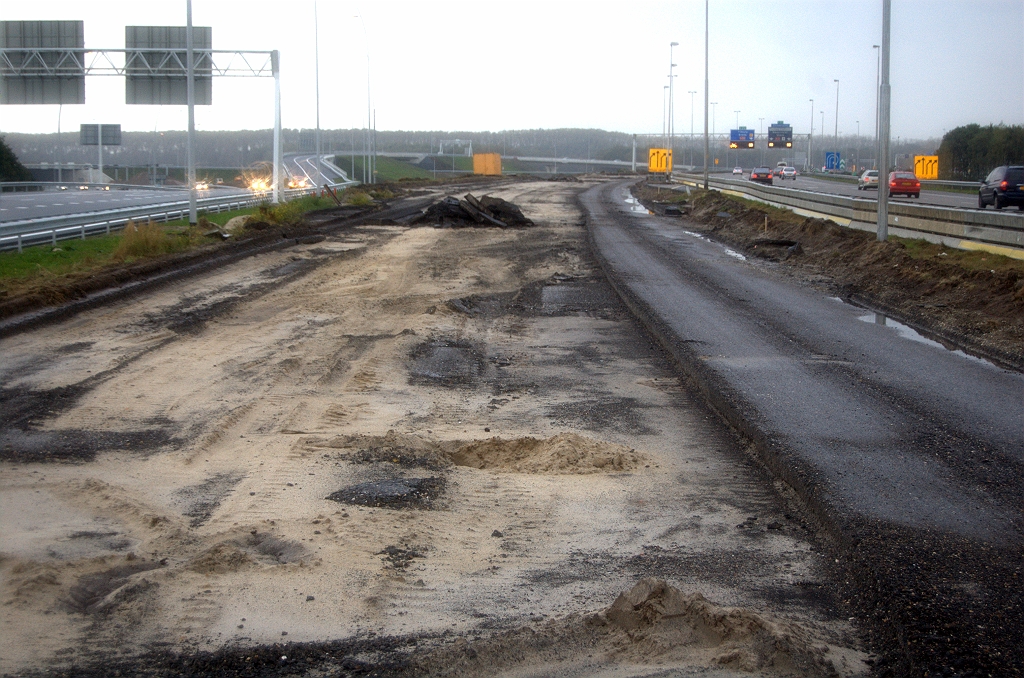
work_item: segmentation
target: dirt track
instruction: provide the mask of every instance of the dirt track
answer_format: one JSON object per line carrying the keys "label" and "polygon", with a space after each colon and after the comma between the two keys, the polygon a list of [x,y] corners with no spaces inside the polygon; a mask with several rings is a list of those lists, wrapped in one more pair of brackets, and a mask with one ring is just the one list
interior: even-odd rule
{"label": "dirt track", "polygon": [[[684,388],[608,287],[588,254],[576,184],[534,182],[490,191],[519,205],[538,226],[528,229],[357,226],[317,243],[262,255],[51,326],[4,339],[0,439],[0,672],[102,667],[147,653],[146,665],[170,667],[181,652],[220,667],[257,659],[290,672],[271,644],[304,643],[281,655],[312,657],[309,648],[334,648],[334,658],[310,659],[304,671],[343,666],[338,653],[401,673],[516,675],[520,672],[643,675],[669,668],[790,675],[858,675],[867,669],[835,588],[800,516],[782,501],[735,441]],[[663,578],[686,594],[703,594],[713,605],[646,583],[654,607],[643,623],[608,606],[645,577]]]}

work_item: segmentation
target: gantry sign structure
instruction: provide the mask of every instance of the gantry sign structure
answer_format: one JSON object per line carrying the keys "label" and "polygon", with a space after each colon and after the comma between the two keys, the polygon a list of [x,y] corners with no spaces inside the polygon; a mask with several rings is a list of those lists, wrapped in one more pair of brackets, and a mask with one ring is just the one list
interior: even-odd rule
{"label": "gantry sign structure", "polygon": [[214,77],[273,77],[275,81],[273,161],[273,202],[279,202],[281,181],[281,112],[279,51],[212,50],[212,28],[191,26],[191,6],[188,2],[188,26],[126,26],[125,49],[85,49],[84,44],[84,23],[80,21],[0,21],[0,105],[51,104],[85,104],[85,76],[117,76],[126,78],[126,103],[145,105],[189,105],[188,172],[190,188],[190,220],[195,222],[194,105],[212,105],[212,81]]}

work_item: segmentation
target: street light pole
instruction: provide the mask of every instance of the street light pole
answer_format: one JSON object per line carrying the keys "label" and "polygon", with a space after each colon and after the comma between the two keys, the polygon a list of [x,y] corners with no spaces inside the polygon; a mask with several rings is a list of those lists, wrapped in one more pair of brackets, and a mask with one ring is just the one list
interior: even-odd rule
{"label": "street light pole", "polygon": [[761,154],[762,160],[761,164],[764,165],[764,158],[765,150],[763,138],[763,122],[764,118],[760,116],[759,121],[759,134],[762,138],[762,146],[761,144],[762,152]]}
{"label": "street light pole", "polygon": [[692,149],[694,138],[694,96],[696,93],[696,91],[688,91],[691,95],[691,129],[690,154],[690,165],[692,170],[693,164],[693,147]]}
{"label": "street light pole", "polygon": [[668,123],[668,117],[667,113],[668,107],[667,100],[668,102],[668,97],[669,85],[663,85],[663,131],[662,138],[663,144],[667,149],[668,139],[668,133],[667,129]]}
{"label": "street light pole", "polygon": [[709,22],[708,18],[709,8],[709,0],[705,0],[705,99],[704,122],[704,167],[703,188],[708,191],[708,173],[709,151],[708,126],[709,76],[709,64],[708,60],[709,56]]}
{"label": "street light pole", "polygon": [[877,225],[877,241],[882,242],[887,241],[888,221],[888,182],[890,123],[890,101],[891,93],[889,81],[890,59],[890,28],[891,0],[883,0],[883,30],[881,54],[881,81],[879,93],[879,126],[880,144]]}
{"label": "street light pole", "polygon": [[[875,152],[874,166],[877,170],[878,165],[879,151],[879,97],[880,75],[880,51],[876,53],[876,100],[874,140]],[[880,45],[872,45],[873,49],[880,50]]]}
{"label": "street light pole", "polygon": [[[186,178],[189,189],[189,224],[194,226],[197,222],[197,202],[195,172],[194,141],[195,131],[194,106],[195,99],[194,90],[194,54],[192,16],[192,7],[191,0],[187,0],[186,54],[187,82],[188,130],[187,135],[187,167]],[[102,133],[99,142],[102,150]],[[102,126],[100,126],[100,133],[102,132]]]}
{"label": "street light pole", "polygon": [[674,47],[678,45],[678,42],[670,42],[670,60],[669,83],[669,113],[668,122],[669,146],[668,146],[671,155],[674,149],[674,69]]}
{"label": "street light pole", "polygon": [[856,121],[857,129],[857,155],[856,160],[857,160],[856,164],[859,168],[860,162],[859,164],[860,141],[859,120]]}
{"label": "street light pole", "polygon": [[364,20],[361,14],[358,15],[364,35],[364,39],[366,46],[367,76],[367,123],[366,134],[364,138],[364,147],[366,151],[364,166],[364,183],[373,183],[373,159],[371,159],[371,130],[372,124],[371,101],[371,79],[370,56],[370,47]]}
{"label": "street light pole", "polygon": [[839,80],[835,78],[834,82],[836,83],[836,102],[835,125],[835,142],[834,140],[835,151],[838,152],[838,116],[839,94]]}
{"label": "street light pole", "polygon": [[320,117],[319,76],[318,22],[318,12],[316,0],[314,0],[314,30],[315,60],[316,118],[316,134],[315,138],[316,164],[316,171],[317,175],[316,188],[318,192],[322,189],[323,177],[321,163],[321,140]]}
{"label": "street light pole", "polygon": [[812,159],[812,140],[814,128],[813,127],[813,120],[814,100],[810,98],[811,108],[811,128],[808,140],[808,151],[807,168],[810,169],[814,167]]}

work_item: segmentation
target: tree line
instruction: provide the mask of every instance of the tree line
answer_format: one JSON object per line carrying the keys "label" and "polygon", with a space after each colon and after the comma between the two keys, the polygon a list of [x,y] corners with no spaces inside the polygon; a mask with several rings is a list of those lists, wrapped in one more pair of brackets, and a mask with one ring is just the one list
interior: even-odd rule
{"label": "tree line", "polygon": [[940,179],[967,181],[981,181],[996,167],[1003,165],[1024,165],[1024,126],[988,125],[971,124],[956,128],[945,134],[938,150]]}

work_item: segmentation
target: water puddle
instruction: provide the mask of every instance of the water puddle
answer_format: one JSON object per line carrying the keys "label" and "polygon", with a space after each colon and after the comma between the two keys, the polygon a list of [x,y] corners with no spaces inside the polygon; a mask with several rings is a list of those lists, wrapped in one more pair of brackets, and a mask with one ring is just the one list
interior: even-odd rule
{"label": "water puddle", "polygon": [[629,212],[636,214],[649,215],[654,214],[645,207],[635,198],[631,196],[628,196],[624,199]]}
{"label": "water puddle", "polygon": [[994,366],[991,362],[966,353],[959,349],[953,349],[937,341],[925,337],[912,328],[892,319],[882,313],[872,312],[865,315],[859,316],[858,320],[878,325],[889,327],[895,330],[900,337],[926,345],[945,350],[964,358],[990,366]]}

